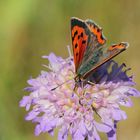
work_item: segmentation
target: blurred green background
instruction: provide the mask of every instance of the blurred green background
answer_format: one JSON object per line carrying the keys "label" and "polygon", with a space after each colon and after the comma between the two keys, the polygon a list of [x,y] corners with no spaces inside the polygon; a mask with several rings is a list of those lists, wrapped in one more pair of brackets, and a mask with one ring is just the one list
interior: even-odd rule
{"label": "blurred green background", "polygon": [[[66,46],[71,45],[70,28],[70,17],[75,16],[83,19],[90,18],[97,22],[104,30],[104,34],[108,40],[106,45],[123,41],[127,41],[131,44],[127,51],[115,58],[119,63],[125,62],[127,66],[132,68],[134,78],[137,84],[136,88],[140,89],[140,23],[140,0],[74,0],[22,0],[1,0],[0,3],[0,91],[0,140],[39,140],[56,139],[56,137],[51,137],[47,134],[42,134],[36,138],[34,135],[34,126],[36,125],[25,121],[24,118],[26,113],[24,109],[19,107],[19,102],[24,94],[29,94],[21,90],[27,86],[26,80],[31,76],[36,77],[44,68],[40,65],[48,63],[47,61],[42,59],[41,56],[53,52],[63,57],[67,57],[68,55]],[[128,113],[128,119],[119,123],[118,134],[118,140],[140,140],[140,99],[134,99],[133,97],[134,104],[133,108],[122,108]]]}

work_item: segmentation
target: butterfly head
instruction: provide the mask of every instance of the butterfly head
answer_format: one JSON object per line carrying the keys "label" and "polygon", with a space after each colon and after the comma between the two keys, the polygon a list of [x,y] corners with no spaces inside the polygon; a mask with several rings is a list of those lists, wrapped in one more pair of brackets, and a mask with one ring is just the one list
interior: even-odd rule
{"label": "butterfly head", "polygon": [[74,77],[75,83],[79,83],[79,82],[83,81],[83,79],[82,75],[78,74],[75,78]]}

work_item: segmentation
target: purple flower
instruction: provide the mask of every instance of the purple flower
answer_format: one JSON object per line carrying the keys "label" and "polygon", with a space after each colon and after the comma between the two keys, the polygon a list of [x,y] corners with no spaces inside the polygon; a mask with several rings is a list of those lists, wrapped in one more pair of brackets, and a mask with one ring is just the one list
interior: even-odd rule
{"label": "purple flower", "polygon": [[25,119],[29,121],[30,120],[37,124],[35,130],[35,135],[39,135],[42,131],[43,133],[47,132],[53,136],[55,128],[59,128],[58,139],[61,140],[66,140],[68,135],[70,134],[73,140],[78,140],[76,139],[85,140],[85,139],[92,140],[100,140],[99,132],[107,133],[108,140],[116,140],[116,130],[118,121],[127,119],[126,113],[120,109],[120,106],[132,107],[132,102],[130,96],[140,97],[140,92],[133,87],[135,84],[132,79],[132,77],[127,76],[126,72],[130,69],[125,69],[125,63],[120,66],[114,61],[110,61],[99,68],[89,76],[89,80],[97,84],[93,86],[88,84],[83,88],[79,87],[76,91],[73,90],[75,85],[74,76],[75,78],[74,68],[73,57],[70,56],[69,58],[65,59],[56,56],[52,53],[48,56],[43,56],[43,58],[47,58],[49,61],[49,66],[44,66],[49,68],[49,72],[43,71],[41,73],[37,78],[28,80],[29,87],[25,88],[26,90],[31,92],[28,96],[24,96],[20,102],[20,106],[25,108],[29,112]]}

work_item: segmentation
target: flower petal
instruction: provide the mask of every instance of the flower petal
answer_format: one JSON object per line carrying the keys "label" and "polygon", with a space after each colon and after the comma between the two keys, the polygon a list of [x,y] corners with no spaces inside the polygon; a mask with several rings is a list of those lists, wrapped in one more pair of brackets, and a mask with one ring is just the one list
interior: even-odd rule
{"label": "flower petal", "polygon": [[109,140],[116,140],[116,134],[115,130],[112,129],[111,131],[107,133],[108,139]]}
{"label": "flower petal", "polygon": [[[20,107],[25,107],[27,111],[32,107],[32,110],[28,114],[25,119],[28,120],[32,120],[32,122],[37,124],[35,130],[35,135],[39,135],[42,131],[43,133],[47,132],[51,135],[54,135],[54,129],[59,127],[58,140],[67,140],[68,134],[69,132],[72,136],[72,140],[84,140],[88,138],[88,140],[100,140],[100,135],[99,137],[98,132],[103,132],[107,134],[109,140],[116,140],[116,134],[117,122],[127,118],[126,113],[120,109],[120,105],[128,107],[132,107],[132,102],[130,96],[140,97],[140,92],[132,87],[136,84],[132,81],[132,77],[128,77],[126,73],[129,69],[124,69],[125,63],[120,66],[115,62],[111,60],[100,67],[95,71],[86,79],[84,83],[84,87],[80,85],[83,81],[80,82],[80,76],[79,81],[75,83],[75,76],[73,58],[62,59],[61,57],[57,57],[53,52],[49,55],[43,57],[49,59],[49,66],[45,66],[50,70],[49,72],[43,71],[41,73],[37,78],[28,80],[29,87],[25,89],[32,93],[28,96],[24,96],[20,103]],[[96,114],[98,114],[100,123],[96,122]],[[95,83],[94,85],[86,83],[86,80]]]}
{"label": "flower petal", "polygon": [[93,130],[88,133],[88,140],[100,140],[100,137],[95,127],[93,127]]}
{"label": "flower petal", "polygon": [[98,131],[107,133],[107,132],[111,131],[112,128],[110,128],[112,127],[106,124],[95,122],[94,121],[95,127],[96,127]]}
{"label": "flower petal", "polygon": [[58,134],[58,140],[67,140],[68,132],[68,127],[65,125],[64,124]]}

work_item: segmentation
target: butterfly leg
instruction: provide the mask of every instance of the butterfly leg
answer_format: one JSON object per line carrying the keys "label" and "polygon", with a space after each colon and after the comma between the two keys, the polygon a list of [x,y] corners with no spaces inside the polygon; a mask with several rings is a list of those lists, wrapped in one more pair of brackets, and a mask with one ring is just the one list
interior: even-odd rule
{"label": "butterfly leg", "polygon": [[73,91],[76,92],[78,88],[79,87],[75,84]]}
{"label": "butterfly leg", "polygon": [[84,81],[81,81],[81,86],[83,90],[84,88]]}
{"label": "butterfly leg", "polygon": [[96,84],[90,81],[87,81],[87,83],[93,86]]}

